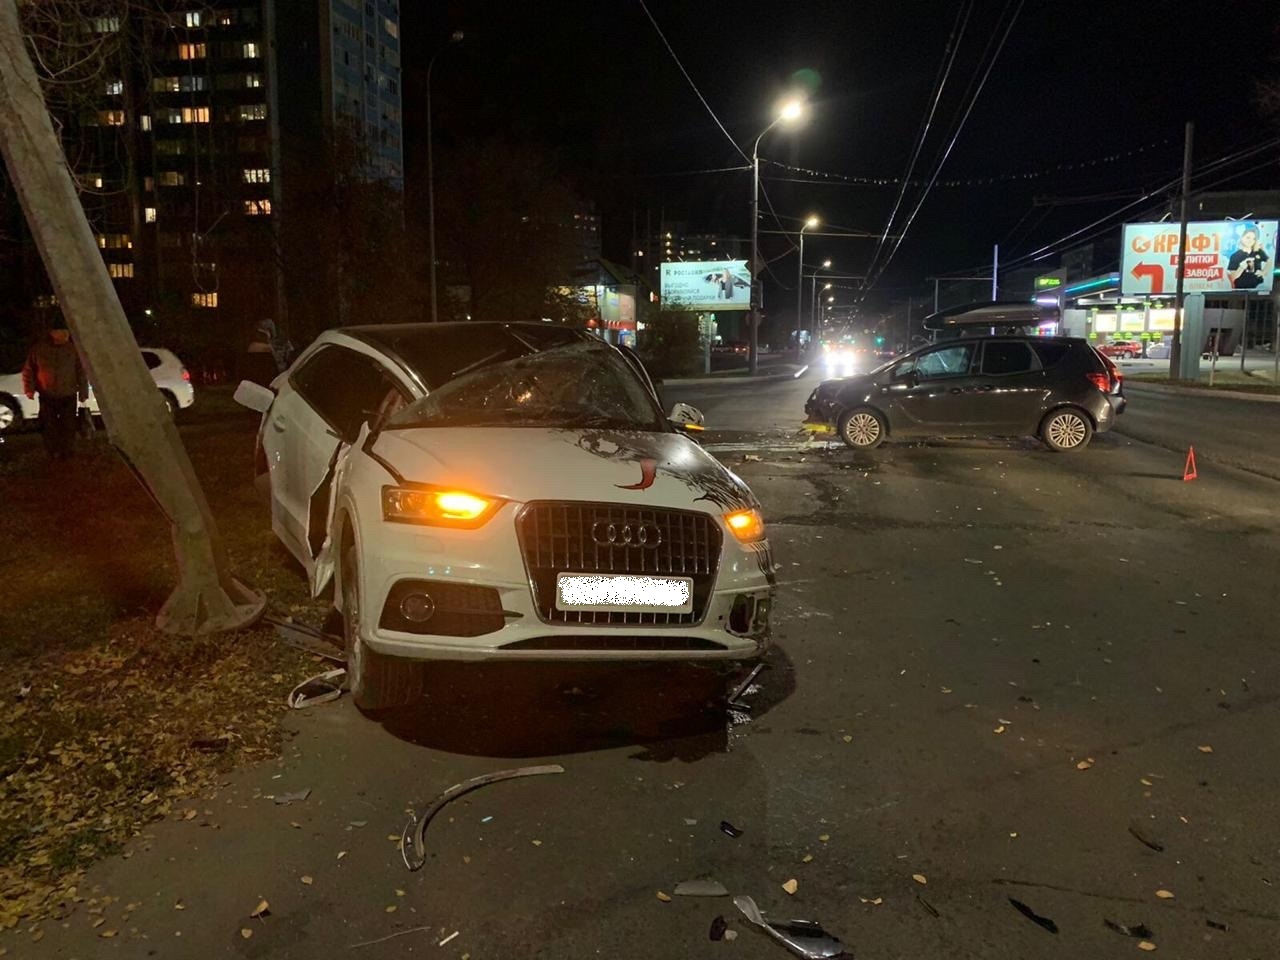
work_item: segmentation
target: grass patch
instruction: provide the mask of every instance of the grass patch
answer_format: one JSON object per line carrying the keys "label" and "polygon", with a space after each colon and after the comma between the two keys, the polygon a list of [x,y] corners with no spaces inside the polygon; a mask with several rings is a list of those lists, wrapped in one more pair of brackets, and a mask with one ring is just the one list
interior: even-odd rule
{"label": "grass patch", "polygon": [[[279,643],[271,629],[260,627],[206,639],[172,638],[154,629],[154,616],[175,583],[174,563],[168,528],[148,497],[102,436],[79,446],[76,462],[53,468],[34,434],[8,437],[0,450],[0,541],[11,545],[0,602],[0,655],[10,707],[0,717],[0,927],[61,914],[79,897],[75,886],[86,865],[119,849],[156,819],[185,816],[232,766],[278,756],[285,696],[294,684],[319,669],[313,659]],[[271,609],[318,624],[327,605],[309,600],[301,573],[274,541],[267,511],[250,482],[255,418],[219,413],[219,401],[203,416],[184,417],[183,435],[238,576],[268,593]],[[206,753],[192,744],[210,740],[225,740],[226,750]]]}

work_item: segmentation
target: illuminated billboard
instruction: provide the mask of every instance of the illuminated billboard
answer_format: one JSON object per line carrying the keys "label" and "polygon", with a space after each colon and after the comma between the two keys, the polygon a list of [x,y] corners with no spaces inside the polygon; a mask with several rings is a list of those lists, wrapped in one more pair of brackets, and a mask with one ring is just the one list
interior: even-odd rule
{"label": "illuminated billboard", "polygon": [[[1241,220],[1237,221],[1192,222],[1188,223],[1184,291],[1190,293],[1271,293],[1274,278],[1277,220]],[[1171,294],[1176,292],[1180,227],[1178,223],[1125,224],[1123,232],[1121,275],[1122,294],[1132,296]]]}
{"label": "illuminated billboard", "polygon": [[665,262],[660,265],[660,284],[662,305],[666,309],[697,311],[695,312],[746,310],[750,309],[750,273],[744,260],[700,262]]}

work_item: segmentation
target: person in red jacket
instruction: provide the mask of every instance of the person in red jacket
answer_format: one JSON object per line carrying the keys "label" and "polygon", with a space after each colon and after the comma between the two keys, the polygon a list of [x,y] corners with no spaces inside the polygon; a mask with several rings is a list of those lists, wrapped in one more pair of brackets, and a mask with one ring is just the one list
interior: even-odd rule
{"label": "person in red jacket", "polygon": [[23,387],[28,400],[39,396],[39,422],[47,452],[52,460],[65,460],[71,457],[76,429],[78,403],[88,399],[88,382],[77,350],[70,340],[70,334],[63,321],[57,320],[45,336],[32,346],[22,370]]}

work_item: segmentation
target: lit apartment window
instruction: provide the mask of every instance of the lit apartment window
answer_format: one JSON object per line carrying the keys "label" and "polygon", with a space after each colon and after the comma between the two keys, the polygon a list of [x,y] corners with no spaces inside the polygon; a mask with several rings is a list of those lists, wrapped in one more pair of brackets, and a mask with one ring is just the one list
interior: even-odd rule
{"label": "lit apartment window", "polygon": [[104,184],[104,178],[102,173],[86,173],[81,178],[82,184],[86,187],[96,189],[102,189]]}
{"label": "lit apartment window", "polygon": [[178,92],[180,89],[180,77],[161,76],[153,78],[151,86],[152,91],[157,92]]}
{"label": "lit apartment window", "polygon": [[244,183],[270,183],[270,168],[247,168],[242,170],[242,178]]}
{"label": "lit apartment window", "polygon": [[247,59],[256,58],[260,56],[259,49],[259,44],[255,42],[247,42],[242,45],[242,56]]}
{"label": "lit apartment window", "polygon": [[33,305],[38,308],[50,308],[56,306],[58,302],[56,296],[51,294],[44,294],[35,296]]}
{"label": "lit apartment window", "polygon": [[238,119],[242,121],[260,120],[266,119],[267,113],[267,108],[265,104],[253,104],[249,105],[241,105],[238,109]]}
{"label": "lit apartment window", "polygon": [[259,73],[248,73],[244,75],[244,87],[256,89],[262,87],[262,75]]}
{"label": "lit apartment window", "polygon": [[124,90],[123,80],[108,80],[105,85],[105,93],[109,96],[114,96],[123,94]]}
{"label": "lit apartment window", "polygon": [[398,38],[398,24],[390,18],[384,17],[384,28],[387,34],[394,38]]}
{"label": "lit apartment window", "polygon": [[96,235],[98,246],[102,249],[130,249],[132,246],[129,235],[124,233],[102,233]]}
{"label": "lit apartment window", "polygon": [[96,17],[91,20],[91,28],[94,33],[111,33],[118,32],[120,28],[120,21],[119,17]]}
{"label": "lit apartment window", "polygon": [[123,278],[130,278],[134,277],[134,263],[107,263],[109,276],[116,279]]}
{"label": "lit apartment window", "polygon": [[102,125],[111,126],[122,126],[126,123],[125,110],[103,110],[98,112],[97,117],[97,122]]}
{"label": "lit apartment window", "polygon": [[201,26],[201,21],[202,17],[201,12],[198,11],[186,12],[186,26],[189,28],[195,28]]}
{"label": "lit apartment window", "polygon": [[152,130],[152,117],[149,115],[142,115],[139,120],[140,128],[144,132]]}
{"label": "lit apartment window", "polygon": [[152,223],[156,222],[157,216],[157,209],[154,207],[144,207],[144,221],[147,223]]}
{"label": "lit apartment window", "polygon": [[183,107],[181,111],[181,122],[188,123],[208,123],[210,119],[210,108],[205,105],[200,107]]}
{"label": "lit apartment window", "polygon": [[176,171],[164,171],[159,174],[159,184],[162,186],[183,186],[186,182],[186,177],[184,173]]}
{"label": "lit apartment window", "polygon": [[178,45],[178,58],[184,60],[202,59],[206,57],[206,45],[203,43],[184,43]]}
{"label": "lit apartment window", "polygon": [[234,9],[220,10],[215,15],[215,21],[218,26],[231,26],[236,24],[238,11]]}
{"label": "lit apartment window", "polygon": [[266,216],[271,214],[271,204],[270,200],[265,198],[256,200],[245,200],[243,205],[245,216]]}
{"label": "lit apartment window", "polygon": [[216,308],[218,305],[218,293],[215,291],[206,293],[199,292],[191,294],[191,302],[192,306],[204,308]]}

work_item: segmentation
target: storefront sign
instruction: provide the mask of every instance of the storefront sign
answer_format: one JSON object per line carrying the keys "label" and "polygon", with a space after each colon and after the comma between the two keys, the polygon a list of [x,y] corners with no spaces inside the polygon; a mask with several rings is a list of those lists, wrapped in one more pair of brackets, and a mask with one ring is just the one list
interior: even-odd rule
{"label": "storefront sign", "polygon": [[662,303],[665,309],[696,311],[744,311],[750,309],[750,276],[745,260],[702,262],[666,262],[661,264],[660,278]]}
{"label": "storefront sign", "polygon": [[[1274,283],[1277,221],[1236,221],[1193,222],[1188,224],[1184,287],[1186,293],[1224,293],[1239,292],[1270,293]],[[1128,296],[1171,294],[1176,292],[1179,252],[1180,226],[1176,223],[1125,224],[1123,234],[1121,275],[1122,294]]]}

